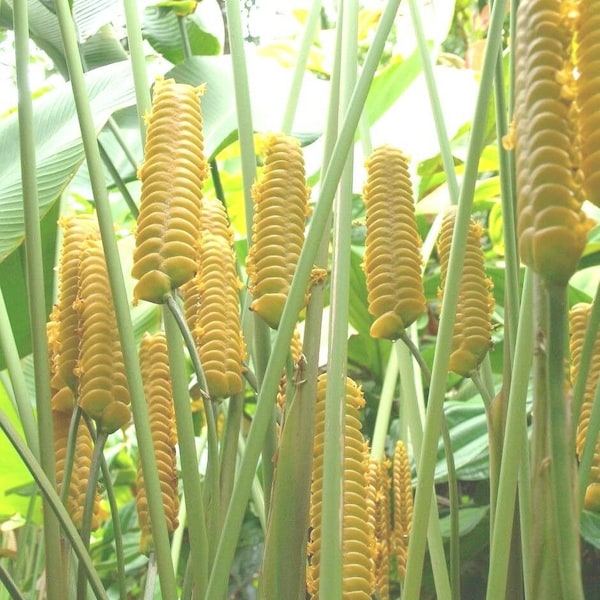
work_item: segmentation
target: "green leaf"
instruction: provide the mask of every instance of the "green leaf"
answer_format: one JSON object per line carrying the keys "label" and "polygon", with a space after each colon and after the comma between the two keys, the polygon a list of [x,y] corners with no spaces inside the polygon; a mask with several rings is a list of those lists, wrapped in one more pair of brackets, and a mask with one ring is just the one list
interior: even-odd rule
{"label": "green leaf", "polygon": [[[489,513],[489,506],[472,506],[459,509],[459,532],[460,536],[466,535],[474,529]],[[440,519],[440,531],[443,537],[449,538],[451,533],[450,514]]]}
{"label": "green leaf", "polygon": [[583,510],[581,516],[581,521],[580,525],[581,529],[581,535],[585,540],[596,548],[600,549],[600,514],[593,511]]}
{"label": "green leaf", "polygon": [[[174,64],[178,64],[185,60],[185,56],[178,18],[172,10],[166,10],[155,6],[145,8],[142,17],[142,32],[144,37],[156,51],[163,55],[165,59]],[[192,55],[199,55],[203,56],[220,54],[221,46],[217,37],[208,31],[200,16],[196,12],[186,17],[183,17]]]}
{"label": "green leaf", "polygon": [[[29,313],[27,309],[28,303],[25,268],[24,247],[22,244],[18,250],[12,253],[4,262],[0,263],[0,286],[2,290],[18,352],[21,357],[28,355],[31,351],[31,343]],[[43,271],[46,306],[46,314],[50,313],[53,299],[57,227],[57,221],[60,204],[56,201],[41,222],[42,257],[44,265]],[[0,369],[6,368],[5,356],[0,349]]]}
{"label": "green leaf", "polygon": [[[5,434],[0,430],[0,455],[2,459],[0,463],[0,523],[16,513],[27,514],[27,510],[30,503],[30,497],[15,493],[17,489],[31,483],[32,477]],[[6,414],[18,431],[22,433],[19,419],[4,387],[0,383],[0,411]]]}
{"label": "green leaf", "polygon": [[[113,21],[115,8],[118,4],[115,0],[73,0],[73,13],[77,28],[83,58],[87,68],[92,69],[118,60],[122,60],[127,56],[115,34],[111,22]],[[64,57],[62,38],[56,15],[52,8],[37,0],[28,0],[28,14],[31,37],[39,47],[47,53],[62,74],[66,75],[67,69]],[[12,17],[6,13],[0,24],[7,27],[12,28]],[[14,0],[1,3],[12,8]],[[104,33],[95,36],[102,29]]]}
{"label": "green leaf", "polygon": [[[84,157],[84,153],[71,86],[66,84],[60,88],[43,96],[34,103],[34,123],[36,139],[36,165],[39,199],[40,217],[44,216],[69,183]],[[0,174],[3,184],[0,194],[0,263],[21,243],[24,233],[18,124],[17,114],[13,114],[0,123]],[[86,75],[89,96],[94,123],[99,131],[112,113],[136,102],[129,63],[124,61],[94,70]]]}

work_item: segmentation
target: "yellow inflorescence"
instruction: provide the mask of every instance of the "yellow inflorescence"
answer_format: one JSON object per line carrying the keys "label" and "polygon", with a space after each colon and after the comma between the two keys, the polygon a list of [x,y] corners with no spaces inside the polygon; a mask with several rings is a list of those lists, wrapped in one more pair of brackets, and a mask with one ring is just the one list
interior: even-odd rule
{"label": "yellow inflorescence", "polygon": [[401,580],[405,578],[408,553],[408,546],[412,524],[413,502],[411,469],[406,448],[403,442],[399,440],[396,445],[393,464],[393,490],[394,512],[392,539],[392,547],[396,557],[398,570]]}
{"label": "yellow inflorescence", "polygon": [[[361,433],[361,425],[359,411],[365,403],[362,392],[349,377],[346,381],[346,406],[344,436],[344,463],[342,523],[343,589],[343,598],[352,598],[358,600],[370,600],[374,585],[373,576],[374,532],[369,522],[367,498],[366,494],[368,465],[367,448]],[[327,377],[321,374],[317,383],[317,396],[315,412],[315,437],[313,445],[314,460],[311,493],[310,523],[311,527],[309,546],[310,563],[307,576],[307,587],[312,599],[317,600],[319,596],[319,586],[321,555],[321,523],[323,472],[324,420]]]}
{"label": "yellow inflorescence", "polygon": [[52,311],[51,318],[52,325],[49,330],[49,342],[51,346],[52,364],[52,388],[57,391],[63,390],[63,395],[68,396],[69,392],[63,388],[67,387],[74,393],[77,388],[77,378],[74,372],[76,367],[79,348],[78,326],[79,316],[73,305],[77,296],[79,280],[79,266],[81,259],[81,249],[88,238],[99,239],[99,234],[95,218],[91,215],[76,215],[62,218],[59,223],[63,231],[63,237],[58,270],[58,300]]}
{"label": "yellow inflorescence", "polygon": [[272,135],[267,139],[263,173],[253,188],[254,213],[252,231],[252,242],[247,261],[250,294],[255,298],[250,308],[261,316],[272,328],[277,328],[304,241],[306,219],[308,212],[309,189],[306,185],[303,154],[297,139],[283,135]]}
{"label": "yellow inflorescence", "polygon": [[[81,529],[83,518],[83,514],[91,464],[93,449],[92,439],[84,420],[80,419],[77,431],[72,468],[70,475],[69,488],[66,498],[66,507],[76,527]],[[66,460],[69,430],[73,411],[52,410],[54,434],[54,446],[56,466],[56,476],[57,488],[60,494],[65,477]],[[91,529],[95,530],[99,527],[100,499],[97,493],[94,500],[94,509],[92,514]]]}
{"label": "yellow inflorescence", "polygon": [[[600,378],[600,334],[597,334],[585,386],[583,401],[579,417],[576,438],[576,454],[581,458],[586,440],[589,423],[597,385]],[[579,373],[582,348],[588,325],[591,309],[591,305],[586,303],[578,303],[572,307],[569,314],[571,364],[571,380],[574,384]],[[594,456],[590,476],[590,485],[586,493],[585,504],[586,508],[593,510],[600,511],[600,495],[598,494],[600,482],[600,437],[595,444]]]}
{"label": "yellow inflorescence", "polygon": [[369,520],[375,535],[374,575],[375,583],[374,590],[381,600],[389,600],[390,594],[389,588],[390,558],[391,523],[390,512],[390,495],[391,483],[389,470],[391,465],[388,459],[380,461],[372,457],[369,461],[368,482],[368,506]]}
{"label": "yellow inflorescence", "polygon": [[81,250],[81,259],[79,271],[79,288],[75,307],[79,316],[79,355],[76,372],[79,378],[78,401],[83,410],[97,422],[98,429],[110,433],[129,424],[131,414],[128,405],[130,401],[113,303],[102,246],[98,240],[88,240]]}
{"label": "yellow inflorescence", "polygon": [[[491,316],[494,306],[494,299],[491,293],[492,282],[485,275],[483,254],[480,243],[483,228],[471,219],[469,226],[463,268],[461,274],[459,294],[453,335],[449,369],[466,377],[477,368],[492,345],[491,336]],[[444,217],[438,245],[441,267],[441,295],[446,279],[454,225],[456,217],[456,209],[450,209]]]}
{"label": "yellow inflorescence", "polygon": [[227,397],[242,391],[244,387],[243,374],[243,361],[245,357],[245,349],[242,337],[239,310],[239,291],[241,286],[236,269],[236,259],[232,243],[232,235],[228,225],[224,207],[218,200],[206,200],[203,207],[202,226],[197,257],[197,272],[193,279],[182,288],[186,318],[194,337],[211,397]]}
{"label": "yellow inflorescence", "polygon": [[[177,442],[170,375],[165,335],[161,331],[153,336],[145,334],[140,345],[139,355],[146,399],[148,406],[149,419],[153,444],[157,465],[161,492],[168,532],[172,533],[178,525],[179,496],[175,446]],[[147,553],[152,550],[152,538],[148,507],[143,475],[140,464],[138,467],[138,475],[136,504],[141,533],[140,551]]]}
{"label": "yellow inflorescence", "polygon": [[421,239],[417,230],[412,189],[407,160],[400,150],[387,146],[383,146],[374,150],[367,162],[368,178],[362,194],[366,207],[366,234],[364,267],[367,281],[369,312],[376,318],[369,333],[376,338],[397,339],[405,328],[415,321],[417,317],[425,312],[426,306],[421,271],[422,262],[420,253]]}
{"label": "yellow inflorescence", "polygon": [[583,174],[583,186],[586,198],[600,207],[600,173],[598,166],[600,159],[600,112],[598,108],[600,101],[600,0],[580,0],[578,7],[579,14],[576,23],[576,64],[578,75],[576,82],[577,100],[580,121],[581,153],[581,166]]}
{"label": "yellow inflorescence", "polygon": [[142,183],[140,209],[136,232],[136,244],[133,260],[132,276],[138,280],[134,290],[134,303],[141,299],[158,303],[163,302],[165,294],[191,279],[196,271],[196,251],[200,222],[202,187],[207,174],[207,166],[203,151],[202,119],[199,100],[202,89],[178,83],[171,79],[164,80],[159,78],[155,85],[152,111],[149,117],[144,163],[138,172]]}
{"label": "yellow inflorescence", "polygon": [[586,243],[589,223],[582,209],[582,195],[576,109],[574,101],[575,91],[571,51],[573,22],[566,3],[555,0],[530,0],[520,3],[517,22],[515,119],[519,249],[522,261],[548,281],[564,285],[575,271]]}

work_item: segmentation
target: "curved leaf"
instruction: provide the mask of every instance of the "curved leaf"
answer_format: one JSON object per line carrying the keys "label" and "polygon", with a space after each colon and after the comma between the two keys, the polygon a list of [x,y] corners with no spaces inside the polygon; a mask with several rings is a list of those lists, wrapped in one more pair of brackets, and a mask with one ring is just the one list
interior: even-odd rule
{"label": "curved leaf", "polygon": [[[156,51],[163,55],[167,60],[174,64],[181,64],[185,57],[178,18],[173,11],[154,6],[145,8],[142,19],[142,32],[144,37]],[[221,45],[217,37],[208,31],[199,15],[195,12],[187,17],[183,17],[192,55],[215,55],[220,53]]]}
{"label": "curved leaf", "polygon": [[[84,158],[84,154],[75,107],[70,85],[66,84],[60,88],[42,97],[34,103],[34,123],[37,146],[37,171],[40,217],[44,216],[52,204],[66,187]],[[0,192],[0,263],[21,243],[24,234],[18,124],[17,114],[13,114],[0,124],[0,174],[3,185]],[[114,111],[135,103],[135,98],[129,64],[121,62],[94,70],[86,76],[94,121],[98,131]]]}

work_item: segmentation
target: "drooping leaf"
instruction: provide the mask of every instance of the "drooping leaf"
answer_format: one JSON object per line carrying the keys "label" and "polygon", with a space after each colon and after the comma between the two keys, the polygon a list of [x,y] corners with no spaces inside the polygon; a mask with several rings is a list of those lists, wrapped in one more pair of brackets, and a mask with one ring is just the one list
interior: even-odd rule
{"label": "drooping leaf", "polygon": [[[67,84],[34,102],[34,125],[36,140],[36,167],[38,186],[40,217],[44,216],[57,198],[67,186],[84,157],[83,147],[71,87]],[[24,233],[19,147],[18,118],[14,113],[0,124],[0,174],[3,184],[0,194],[0,261],[4,260],[22,241]],[[125,61],[97,69],[87,74],[88,93],[95,125],[99,130],[114,111],[135,103],[135,98],[129,64]]]}

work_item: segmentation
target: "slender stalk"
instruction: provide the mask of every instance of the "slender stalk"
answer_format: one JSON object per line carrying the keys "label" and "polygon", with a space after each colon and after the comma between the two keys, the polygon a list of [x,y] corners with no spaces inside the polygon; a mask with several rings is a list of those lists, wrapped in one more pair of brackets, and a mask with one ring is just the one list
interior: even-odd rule
{"label": "slender stalk", "polygon": [[[118,248],[116,242],[111,211],[106,189],[106,185],[82,69],[75,30],[67,0],[57,0],[55,3],[81,131],[99,223],[119,332],[131,401],[131,406],[148,498],[160,499],[160,486],[148,419],[148,415],[129,306],[129,302],[126,293]],[[156,550],[161,587],[164,600],[175,600],[175,579],[170,559],[168,535],[162,502],[149,501],[149,513]]]}
{"label": "slender stalk", "polygon": [[398,363],[397,352],[392,351],[387,365],[381,392],[373,434],[373,438],[371,444],[371,456],[379,461],[383,460],[385,453],[385,443],[388,431],[391,411],[393,404],[398,377]]}
{"label": "slender stalk", "polygon": [[[447,370],[458,295],[459,274],[464,258],[466,237],[484,130],[486,113],[490,96],[494,71],[502,35],[505,1],[496,0],[492,8],[488,39],[470,139],[464,178],[459,199],[457,216],[449,262],[449,273],[446,284],[436,347],[423,440],[423,448],[419,465],[414,512],[415,521],[424,520],[430,511],[437,441],[442,418]],[[425,549],[425,536],[412,534],[409,544],[408,561],[404,592],[408,598],[418,597],[420,587]]]}
{"label": "slender stalk", "polygon": [[[185,359],[177,322],[169,311],[163,311],[165,334],[167,339],[169,363],[173,393],[173,397],[183,484],[188,514],[192,515],[188,522],[193,581],[200,597],[204,594],[208,573],[208,566],[212,552],[208,542],[210,533],[212,540],[218,523],[218,518],[209,516],[210,509],[215,516],[218,503],[218,492],[215,497],[214,482],[218,483],[218,473],[213,472],[215,457],[209,457],[209,463],[213,471],[212,474],[207,472],[205,483],[210,489],[209,504],[205,505],[203,500],[202,489],[198,467],[197,454],[185,368]],[[209,454],[218,450],[209,444]],[[209,401],[208,409],[212,415],[212,408]]]}
{"label": "slender stalk", "polygon": [[192,58],[192,53],[189,38],[187,31],[186,24],[186,17],[182,16],[177,16],[178,24],[183,48],[186,59]]}
{"label": "slender stalk", "polygon": [[451,203],[457,204],[459,196],[459,188],[454,167],[453,157],[436,82],[430,53],[423,26],[419,5],[416,0],[409,0],[409,6],[413,28],[415,33],[432,110],[432,114],[440,147],[440,153],[446,176]]}
{"label": "slender stalk", "polygon": [[[528,269],[526,273],[515,341],[515,351],[510,389],[508,395],[506,424],[504,430],[504,438],[498,483],[496,509],[492,525],[492,541],[490,553],[490,569],[488,579],[487,596],[488,600],[504,600],[506,594],[507,572],[510,544],[510,537],[506,534],[507,524],[513,521],[516,488],[520,464],[527,463],[526,442],[526,435],[522,435],[526,421],[526,410],[527,390],[533,353],[534,330],[531,316],[533,300],[533,273]],[[520,516],[527,515],[527,503],[520,501]],[[521,481],[520,489],[529,486],[529,479]],[[522,538],[526,538],[528,529],[521,526]],[[528,552],[524,552],[524,556],[528,556]]]}
{"label": "slender stalk", "polygon": [[[71,479],[73,467],[76,448],[77,433],[82,416],[82,409],[78,404],[73,411],[69,426],[67,441],[67,448],[65,457],[64,474],[59,492],[63,503],[66,506],[69,493]],[[90,432],[94,432],[93,427],[90,427]]]}
{"label": "slender stalk", "polygon": [[305,24],[301,45],[297,57],[291,86],[289,92],[284,114],[281,130],[285,133],[291,133],[295,115],[300,96],[300,92],[311,46],[316,35],[320,20],[321,7],[322,3],[321,0],[313,0],[307,20]]}
{"label": "slender stalk", "polygon": [[0,582],[4,585],[5,589],[9,595],[13,600],[25,600],[25,596],[22,595],[16,583],[13,579],[8,571],[4,566],[0,564]]}
{"label": "slender stalk", "polygon": [[[104,600],[108,600],[106,593],[79,534],[55,490],[55,484],[51,483],[36,459],[10,421],[2,411],[0,411],[0,427],[20,457],[38,485],[51,510],[57,518],[76,555],[83,564],[93,591],[97,598]],[[64,598],[64,587],[61,594],[58,598]]]}
{"label": "slender stalk", "polygon": [[574,440],[564,392],[564,354],[567,338],[566,318],[568,306],[566,285],[556,286],[546,282],[548,296],[547,347],[547,384],[549,409],[550,457],[551,461],[550,474],[554,507],[554,523],[558,554],[558,565],[563,598],[570,599],[583,598],[579,544],[578,511],[576,507],[574,489],[575,477]]}
{"label": "slender stalk", "polygon": [[[92,458],[88,475],[88,482],[85,497],[82,520],[81,533],[81,537],[85,547],[89,549],[91,530],[98,479],[103,456],[103,450],[108,437],[108,433],[100,431],[96,437]],[[87,596],[87,583],[85,575],[85,570],[81,563],[78,570],[77,585],[77,600],[85,600]]]}
{"label": "slender stalk", "polygon": [[[39,447],[34,444],[41,465],[51,484],[55,486],[56,476],[51,409],[50,371],[46,323],[46,308],[36,169],[36,150],[33,117],[33,107],[28,77],[29,63],[29,36],[28,3],[21,0],[13,5],[16,71],[18,94],[18,113],[25,239],[27,291],[34,365],[35,390],[38,425]],[[46,587],[48,600],[59,599],[64,588],[60,540],[59,525],[45,497],[43,503],[46,564]],[[27,427],[31,427],[31,420],[27,419]]]}
{"label": "slender stalk", "polygon": [[130,147],[124,139],[117,124],[112,116],[107,120],[107,125],[121,149],[122,149],[132,168],[136,170],[138,165],[136,159],[131,151]]}
{"label": "slender stalk", "polygon": [[142,34],[141,26],[139,16],[139,3],[134,0],[124,0],[123,2],[130,58],[132,69],[136,99],[136,103],[141,139],[143,145],[145,143],[146,129],[144,119],[146,114],[150,113],[151,102]]}
{"label": "slender stalk", "polygon": [[235,552],[235,542],[239,533],[260,450],[272,411],[272,399],[275,395],[297,316],[302,306],[304,294],[325,227],[328,222],[335,190],[354,137],[354,133],[376,68],[395,17],[400,0],[390,0],[384,10],[356,86],[325,175],[304,247],[301,253],[277,334],[275,338],[271,356],[257,402],[257,406],[247,443],[220,540],[207,592],[207,598],[221,598],[225,592],[229,568]]}
{"label": "slender stalk", "polygon": [[[406,417],[415,461],[418,465],[421,458],[423,442],[423,430],[421,414],[422,410],[417,401],[419,396],[414,369],[413,358],[406,344],[395,344],[400,374],[401,397],[405,399],[402,408]],[[413,518],[411,535],[427,535],[432,568],[437,597],[441,599],[448,599],[452,597],[452,590],[448,573],[441,534],[438,511],[436,507],[432,502],[429,514],[424,516],[423,520],[418,521]],[[431,493],[435,493],[433,487]]]}
{"label": "slender stalk", "polygon": [[110,174],[113,181],[120,192],[133,217],[138,218],[139,210],[119,172],[115,167],[110,157],[104,148],[104,147],[99,141],[99,149],[102,160]]}
{"label": "slender stalk", "polygon": [[101,466],[103,479],[106,493],[109,504],[113,530],[115,549],[115,557],[117,565],[117,580],[120,600],[126,600],[128,595],[125,568],[125,558],[123,544],[123,538],[119,514],[119,510],[111,475],[106,460],[102,456]]}
{"label": "slender stalk", "polygon": [[[347,348],[349,313],[349,283],[352,210],[353,153],[350,152],[343,170],[337,195],[334,201],[332,272],[331,279],[330,324],[328,347],[328,368],[324,421],[323,478],[321,524],[321,554],[319,582],[319,595],[325,598],[340,598],[343,594],[343,550],[344,480],[344,452]],[[347,1],[338,15],[341,22],[343,51],[342,58],[340,95],[342,112],[347,105],[351,89],[356,79],[357,33],[358,1]]]}
{"label": "slender stalk", "polygon": [[244,392],[232,396],[228,403],[225,428],[222,441],[220,463],[220,527],[225,517],[226,510],[230,500],[235,478],[237,454],[237,446],[243,417],[244,401]]}
{"label": "slender stalk", "polygon": [[0,344],[9,374],[14,396],[15,406],[28,445],[35,456],[39,459],[39,443],[36,422],[28,392],[22,367],[7,311],[1,288],[0,290]]}

